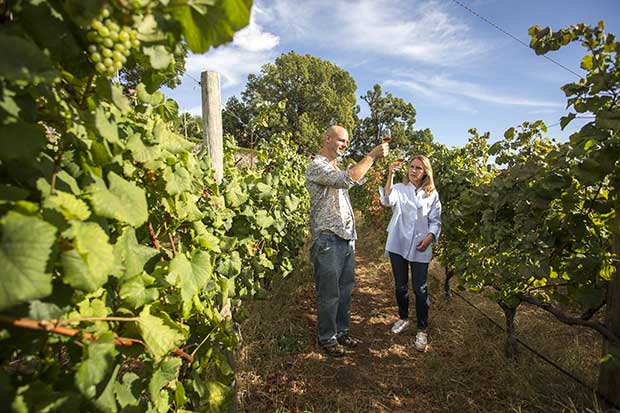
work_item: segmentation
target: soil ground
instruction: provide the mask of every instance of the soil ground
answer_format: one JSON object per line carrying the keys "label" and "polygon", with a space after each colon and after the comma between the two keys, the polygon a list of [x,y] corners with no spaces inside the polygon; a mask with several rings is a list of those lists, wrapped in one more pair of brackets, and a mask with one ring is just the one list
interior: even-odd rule
{"label": "soil ground", "polygon": [[[430,346],[426,353],[417,352],[414,347],[415,326],[398,335],[390,334],[390,327],[397,318],[392,278],[388,261],[382,257],[382,242],[373,232],[366,232],[358,242],[356,280],[352,309],[352,333],[363,342],[343,358],[332,358],[322,353],[316,342],[315,294],[311,268],[303,259],[296,273],[274,285],[271,300],[250,303],[250,317],[242,325],[243,343],[237,354],[237,410],[241,412],[493,412],[599,412],[592,390],[576,382],[520,346],[520,359],[515,363],[504,356],[504,333],[485,314],[503,326],[503,316],[498,306],[482,294],[459,292],[479,308],[483,314],[454,294],[450,300],[445,299],[443,289],[444,272],[435,261],[429,269],[429,289],[431,296],[429,336]],[[520,306],[517,317],[519,337],[591,386],[595,387],[601,344],[598,335],[588,330],[563,325],[541,311],[530,307]]]}

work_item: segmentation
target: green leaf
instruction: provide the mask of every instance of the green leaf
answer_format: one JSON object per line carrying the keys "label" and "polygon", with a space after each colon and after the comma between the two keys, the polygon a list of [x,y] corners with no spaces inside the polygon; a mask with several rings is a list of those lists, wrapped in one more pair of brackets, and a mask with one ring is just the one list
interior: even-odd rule
{"label": "green leaf", "polygon": [[94,118],[95,126],[101,136],[106,140],[111,143],[120,144],[118,133],[118,128],[115,122],[108,119],[109,110],[103,106],[98,106],[96,109]]}
{"label": "green leaf", "polygon": [[169,283],[179,288],[181,293],[181,297],[183,302],[183,310],[184,316],[188,316],[194,296],[199,293],[200,290],[206,286],[207,281],[212,275],[210,256],[202,250],[196,250],[192,256],[191,263],[183,254],[179,254],[170,262],[170,272],[166,278]]}
{"label": "green leaf", "polygon": [[178,118],[178,106],[177,102],[172,99],[166,99],[166,102],[158,108],[161,116],[164,121],[172,121]]}
{"label": "green leaf", "polygon": [[158,397],[162,388],[177,378],[182,363],[180,358],[168,358],[167,360],[163,361],[153,373],[148,386],[151,397]]}
{"label": "green leaf", "polygon": [[164,169],[163,177],[166,182],[166,191],[173,195],[191,191],[192,187],[192,178],[189,172],[184,167],[180,166],[176,166],[173,172],[171,167]]}
{"label": "green leaf", "polygon": [[212,381],[208,383],[207,382],[208,396],[206,401],[209,408],[207,411],[211,413],[228,411],[231,400],[232,400],[233,392],[230,386],[228,386],[220,382]]}
{"label": "green leaf", "polygon": [[136,309],[141,307],[146,304],[150,304],[159,298],[159,292],[157,287],[147,288],[154,283],[155,279],[144,272],[143,274],[138,274],[124,281],[121,285],[119,292],[121,299],[127,303],[133,308]]}
{"label": "green leaf", "polygon": [[138,328],[146,346],[147,351],[156,363],[159,363],[164,357],[175,349],[178,345],[184,341],[184,336],[180,332],[165,325],[162,319],[150,314],[150,305],[146,305],[142,311],[137,322]]}
{"label": "green leaf", "polygon": [[136,90],[138,98],[141,102],[145,103],[150,105],[157,106],[163,103],[165,98],[164,94],[158,91],[152,94],[148,93],[144,84],[142,83],[137,85]]}
{"label": "green leaf", "polygon": [[270,216],[266,210],[258,210],[256,213],[256,223],[262,228],[267,228],[271,226],[275,222],[274,218]]}
{"label": "green leaf", "polygon": [[116,365],[114,369],[102,391],[100,395],[93,403],[99,410],[108,413],[115,413],[119,410],[116,402],[115,393],[118,372],[120,368],[120,365]]}
{"label": "green leaf", "polygon": [[137,407],[139,404],[140,390],[135,388],[140,384],[139,378],[134,372],[126,372],[122,378],[122,383],[118,381],[115,382],[115,390],[116,398],[121,408],[121,411],[133,411],[138,409],[126,409],[129,407]]}
{"label": "green leaf", "polygon": [[224,194],[227,206],[231,208],[237,208],[248,200],[249,196],[247,192],[242,189],[238,182],[231,182],[226,188],[226,190]]}
{"label": "green leaf", "polygon": [[238,251],[232,251],[230,256],[222,258],[219,265],[218,264],[217,272],[227,278],[231,278],[236,276],[236,275],[240,274],[242,265],[240,257]]}
{"label": "green leaf", "polygon": [[139,244],[136,238],[135,229],[130,227],[126,227],[114,246],[114,255],[120,259],[124,267],[124,277],[132,277],[143,272],[148,261],[160,253],[156,249]]}
{"label": "green leaf", "polygon": [[74,249],[63,252],[61,258],[63,266],[65,270],[63,278],[66,282],[75,288],[88,292],[96,290],[106,282],[110,274],[117,270],[116,260],[113,251],[113,246],[109,244],[107,235],[97,223],[72,221],[70,230],[66,233],[67,237],[73,239]]}
{"label": "green leaf", "polygon": [[56,210],[62,214],[67,220],[78,220],[82,221],[88,219],[91,213],[86,203],[73,195],[66,192],[56,190],[58,191],[46,198],[43,204],[44,207]]}
{"label": "green leaf", "polygon": [[0,160],[5,161],[24,159],[31,160],[36,156],[46,143],[46,139],[44,130],[40,125],[21,122],[4,125],[0,125]]}
{"label": "green leaf", "polygon": [[98,215],[105,217],[114,219],[131,225],[137,227],[143,224],[147,221],[148,215],[146,197],[144,191],[133,183],[126,180],[113,172],[108,173],[109,190],[101,181],[93,184],[88,187],[93,208]]}
{"label": "green leaf", "polygon": [[592,70],[593,66],[593,56],[589,54],[583,57],[581,63],[581,68],[588,71]]}
{"label": "green leaf", "polygon": [[88,344],[87,349],[84,353],[82,362],[78,364],[75,376],[75,382],[76,386],[87,399],[92,399],[100,395],[103,389],[100,388],[100,384],[106,380],[112,372],[115,362],[116,351],[112,332],[107,332]]}
{"label": "green leaf", "polygon": [[217,46],[232,40],[234,33],[238,30],[246,26],[249,22],[252,0],[228,0],[224,1],[219,1],[212,6],[206,8],[202,7],[192,7],[192,5],[183,6],[179,5],[171,10],[173,16],[181,24],[184,36],[189,49],[196,53],[203,53],[213,46]]}
{"label": "green leaf", "polygon": [[22,37],[8,35],[4,32],[0,32],[0,50],[2,50],[2,59],[0,59],[0,77],[24,86],[29,83],[36,84],[44,82],[50,83],[58,78],[58,72],[52,68],[52,64],[48,56],[33,42]]}
{"label": "green leaf", "polygon": [[0,279],[0,310],[30,300],[48,296],[52,291],[52,275],[46,272],[46,265],[55,239],[56,229],[51,225],[35,217],[22,215],[14,212],[10,212],[0,219],[1,236],[0,253],[0,267],[3,273]]}
{"label": "green leaf", "polygon": [[564,129],[576,116],[576,114],[574,113],[569,113],[569,115],[561,117],[560,122],[561,129],[564,130]]}
{"label": "green leaf", "polygon": [[155,160],[161,158],[161,147],[158,145],[146,145],[138,134],[133,134],[129,136],[126,146],[131,152],[134,159],[139,162],[144,163]]}
{"label": "green leaf", "polygon": [[173,55],[162,45],[154,45],[156,46],[144,47],[143,50],[144,54],[148,56],[151,64],[152,68],[158,70],[165,69],[169,66],[173,59]]}

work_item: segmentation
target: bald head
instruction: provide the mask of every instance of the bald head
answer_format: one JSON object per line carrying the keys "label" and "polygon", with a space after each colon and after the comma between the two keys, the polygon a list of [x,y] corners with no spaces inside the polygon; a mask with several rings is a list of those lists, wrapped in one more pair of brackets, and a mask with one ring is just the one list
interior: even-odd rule
{"label": "bald head", "polygon": [[336,125],[332,125],[326,130],[325,134],[325,138],[327,141],[328,136],[332,138],[344,137],[344,138],[348,139],[348,133],[346,129],[340,126]]}

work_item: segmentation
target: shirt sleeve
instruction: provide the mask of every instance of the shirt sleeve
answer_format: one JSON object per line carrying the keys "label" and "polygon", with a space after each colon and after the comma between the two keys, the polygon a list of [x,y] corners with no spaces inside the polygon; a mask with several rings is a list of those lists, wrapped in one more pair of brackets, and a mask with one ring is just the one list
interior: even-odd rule
{"label": "shirt sleeve", "polygon": [[340,189],[349,189],[356,183],[351,178],[347,169],[346,171],[334,169],[332,166],[325,162],[311,162],[306,172],[306,176],[308,181],[324,186],[334,187]]}
{"label": "shirt sleeve", "polygon": [[385,196],[384,189],[384,187],[379,187],[380,201],[382,205],[387,206],[394,206],[398,200],[398,190],[397,186],[398,184],[394,185],[393,186],[389,196]]}
{"label": "shirt sleeve", "polygon": [[431,205],[428,217],[429,233],[433,233],[434,237],[433,243],[437,243],[441,232],[441,204],[437,192],[435,191],[434,199]]}

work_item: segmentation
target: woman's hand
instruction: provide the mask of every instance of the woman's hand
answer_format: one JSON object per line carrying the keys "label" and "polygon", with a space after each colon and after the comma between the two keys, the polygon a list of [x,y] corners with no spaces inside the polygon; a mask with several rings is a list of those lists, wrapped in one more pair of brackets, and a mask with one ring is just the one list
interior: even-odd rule
{"label": "woman's hand", "polygon": [[434,235],[430,232],[428,235],[417,244],[416,249],[419,251],[425,251],[432,242],[434,239]]}
{"label": "woman's hand", "polygon": [[400,169],[401,166],[403,161],[397,160],[399,161],[392,162],[389,166],[389,172],[392,173],[396,170]]}

